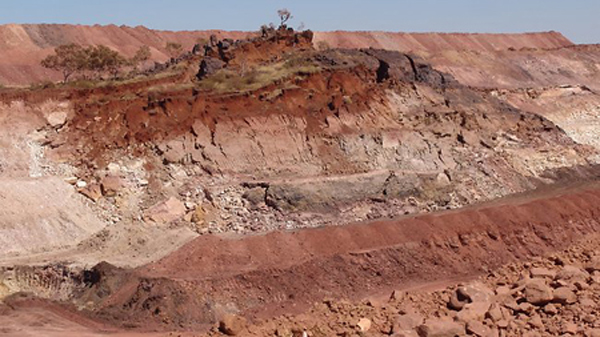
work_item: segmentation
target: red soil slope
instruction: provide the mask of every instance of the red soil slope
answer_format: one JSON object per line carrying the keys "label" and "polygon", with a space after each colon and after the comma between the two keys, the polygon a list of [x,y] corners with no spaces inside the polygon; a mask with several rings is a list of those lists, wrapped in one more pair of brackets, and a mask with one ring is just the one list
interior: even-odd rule
{"label": "red soil slope", "polygon": [[406,52],[414,52],[418,51],[437,52],[448,50],[492,51],[499,50],[528,48],[547,49],[565,47],[574,44],[558,32],[550,32],[515,34],[475,34],[453,33],[406,33],[384,32],[350,32],[337,31],[316,33],[315,42],[325,41],[329,46],[339,48],[363,48],[368,47]]}
{"label": "red soil slope", "polygon": [[288,232],[277,232],[262,236],[249,236],[239,239],[230,239],[211,236],[200,237],[164,259],[139,269],[132,275],[117,276],[117,280],[101,277],[102,282],[91,288],[91,293],[108,289],[118,290],[100,302],[96,316],[112,324],[149,329],[179,328],[196,329],[213,322],[227,307],[234,308],[251,317],[267,317],[301,309],[326,297],[358,299],[362,297],[412,285],[472,276],[506,263],[563,248],[586,235],[598,231],[599,191],[597,183],[589,188],[574,187],[509,199],[456,211],[355,225]]}
{"label": "red soil slope", "polygon": [[[187,51],[200,39],[205,39],[214,34],[221,38],[226,37],[237,39],[245,37],[252,32],[194,31],[184,31],[178,32],[151,30],[141,26],[133,27],[109,25],[105,26],[62,25],[54,24],[26,25],[9,24],[0,26],[0,85],[24,85],[48,79],[56,80],[60,79],[59,74],[42,68],[39,64],[41,59],[52,52],[53,48],[59,45],[72,42],[83,44],[103,44],[115,49],[127,56],[131,56],[141,45],[148,45],[152,49],[152,61],[163,61],[167,59],[164,48],[167,41],[180,42]],[[571,42],[559,33],[555,32],[520,34],[458,34],[367,32],[325,32],[316,34],[315,42],[325,41],[330,47],[355,48],[373,47],[407,52],[412,51],[437,52],[443,50],[462,50],[485,51],[504,50],[510,48],[536,48],[543,49],[570,46]]]}

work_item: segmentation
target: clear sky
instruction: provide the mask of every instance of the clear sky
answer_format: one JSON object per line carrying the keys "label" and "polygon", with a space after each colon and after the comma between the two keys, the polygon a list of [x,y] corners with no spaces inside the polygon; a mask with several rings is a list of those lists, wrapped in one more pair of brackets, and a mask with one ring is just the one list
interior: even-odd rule
{"label": "clear sky", "polygon": [[143,25],[150,28],[169,30],[194,30],[213,29],[236,30],[256,30],[261,24],[277,21],[276,9],[287,8],[295,15],[291,25],[297,27],[303,22],[306,28],[317,30],[375,30],[417,32],[488,32],[495,33],[557,30],[576,43],[600,43],[600,0],[371,0],[169,0],[0,0],[0,23],[58,23]]}

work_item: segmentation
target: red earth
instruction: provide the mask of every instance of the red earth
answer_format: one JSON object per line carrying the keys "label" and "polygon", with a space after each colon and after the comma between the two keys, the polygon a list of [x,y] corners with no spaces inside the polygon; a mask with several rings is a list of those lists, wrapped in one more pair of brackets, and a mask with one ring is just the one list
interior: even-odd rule
{"label": "red earth", "polygon": [[[55,24],[0,24],[0,85],[26,85],[50,79],[55,80],[61,79],[59,73],[42,68],[40,62],[44,57],[52,53],[53,49],[61,44],[76,43],[86,45],[104,44],[128,57],[132,56],[139,47],[145,45],[150,47],[152,52],[151,61],[165,62],[168,58],[165,48],[167,42],[181,43],[185,50],[191,50],[194,44],[206,40],[213,34],[220,38],[242,39],[257,33],[251,32],[225,31],[212,30],[208,31],[182,31],[178,32],[153,30],[140,26],[134,27],[110,25],[105,26],[97,25],[92,26]],[[404,52],[438,52],[444,50],[496,51],[500,50],[528,48],[549,49],[569,46],[573,43],[559,33],[554,32],[519,34],[460,34],[426,33],[358,32],[316,32],[315,43],[323,42],[334,48],[379,48]]]}

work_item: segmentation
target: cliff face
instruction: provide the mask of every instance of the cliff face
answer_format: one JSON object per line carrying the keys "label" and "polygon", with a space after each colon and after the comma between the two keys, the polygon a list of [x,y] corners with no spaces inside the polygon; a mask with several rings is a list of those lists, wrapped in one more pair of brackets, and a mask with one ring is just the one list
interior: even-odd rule
{"label": "cliff face", "polygon": [[[96,25],[92,26],[51,24],[9,24],[0,26],[0,85],[24,85],[48,79],[57,80],[61,78],[57,73],[43,68],[39,65],[40,61],[58,45],[69,43],[92,44],[104,44],[128,56],[132,56],[141,45],[148,45],[152,50],[152,61],[163,61],[167,59],[164,48],[167,41],[180,42],[187,51],[200,39],[208,39],[212,33],[221,38],[243,39],[253,32],[227,32],[215,30],[207,31],[183,31],[177,32],[153,30],[141,26],[133,27],[109,25],[105,26]],[[520,34],[451,34],[429,33],[354,32],[323,32],[315,34],[315,43],[324,42],[331,47],[350,48],[366,48],[370,47],[407,52],[437,52],[445,50],[454,50],[489,51],[526,48],[536,48],[541,49],[558,48],[573,45],[570,41],[559,33],[555,32]]]}

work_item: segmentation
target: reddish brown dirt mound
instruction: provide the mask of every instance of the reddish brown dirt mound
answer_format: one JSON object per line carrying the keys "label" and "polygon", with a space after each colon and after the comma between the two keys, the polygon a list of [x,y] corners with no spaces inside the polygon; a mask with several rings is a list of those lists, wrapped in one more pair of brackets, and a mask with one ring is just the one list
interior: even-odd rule
{"label": "reddish brown dirt mound", "polygon": [[[9,85],[24,85],[48,79],[57,80],[61,78],[59,74],[42,68],[38,63],[57,46],[68,43],[91,44],[103,44],[131,57],[140,46],[147,45],[152,49],[152,61],[163,61],[167,59],[165,46],[168,41],[181,43],[187,51],[200,39],[208,39],[212,33],[221,38],[226,37],[234,39],[244,38],[254,33],[248,32],[199,31],[186,31],[178,32],[151,30],[141,26],[133,27],[109,25],[105,26],[64,25],[54,24],[21,24],[0,25],[0,84]],[[483,51],[504,50],[510,48],[555,48],[573,45],[570,41],[560,34],[555,32],[523,34],[462,34],[366,32],[328,32],[316,33],[315,42],[325,41],[330,47],[355,48],[373,47],[405,52],[412,51],[422,51],[435,52],[446,49]]]}
{"label": "reddish brown dirt mound", "polygon": [[[15,296],[7,301],[10,305],[0,304],[0,336],[7,337],[36,337],[40,336],[49,337],[97,337],[101,336],[122,337],[164,337],[165,333],[151,333],[119,332],[112,327],[106,326],[75,313],[60,306],[44,301],[27,297]],[[177,334],[182,337],[195,335]]]}
{"label": "reddish brown dirt mound", "polygon": [[432,65],[435,69],[451,75],[459,82],[472,87],[512,89],[519,88],[535,88],[568,85],[585,85],[597,92],[598,86],[597,76],[599,72],[596,66],[600,53],[600,45],[579,45],[570,47],[550,50],[532,50],[528,49],[518,50],[487,51],[483,52],[446,50],[439,53],[424,56]]}
{"label": "reddish brown dirt mound", "polygon": [[[301,309],[328,296],[355,299],[374,293],[415,284],[475,275],[509,262],[565,247],[583,236],[600,228],[597,215],[600,210],[600,190],[596,184],[594,188],[564,190],[547,196],[521,197],[463,210],[374,223],[291,232],[283,232],[233,239],[208,236],[199,238],[163,260],[136,271],[137,277],[129,276],[129,281],[100,303],[94,315],[116,324],[140,328],[199,328],[213,322],[222,312],[239,311],[253,317],[269,316]],[[92,290],[103,289],[109,280],[101,280]]]}
{"label": "reddish brown dirt mound", "polygon": [[488,51],[505,50],[511,48],[517,49],[524,48],[533,48],[546,49],[564,47],[574,44],[558,32],[529,33],[521,34],[471,34],[449,33],[405,33],[383,32],[349,32],[337,31],[335,32],[324,32],[316,34],[315,43],[322,41],[326,42],[329,46],[339,48],[364,48],[368,47],[406,52],[413,51],[439,52],[445,50],[453,50]]}
{"label": "reddish brown dirt mound", "polygon": [[[488,273],[484,277],[439,290],[445,286],[438,283],[407,291],[395,291],[380,297],[372,297],[359,303],[329,299],[314,305],[308,313],[294,316],[287,315],[260,322],[247,328],[237,326],[239,336],[300,336],[304,330],[311,336],[441,336],[468,336],[597,336],[600,331],[600,326],[596,319],[600,304],[596,299],[600,293],[599,235],[592,235],[564,251],[534,258],[524,263],[513,263]],[[231,322],[236,317],[222,322],[236,328]],[[216,332],[210,336],[223,336]]]}

